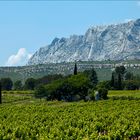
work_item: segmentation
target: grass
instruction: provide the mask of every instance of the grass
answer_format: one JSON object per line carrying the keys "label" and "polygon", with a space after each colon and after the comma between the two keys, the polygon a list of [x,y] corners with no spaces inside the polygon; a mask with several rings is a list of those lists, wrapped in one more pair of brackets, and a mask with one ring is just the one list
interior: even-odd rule
{"label": "grass", "polygon": [[10,94],[3,94],[2,97],[2,103],[14,103],[23,101],[27,100],[31,100],[34,98],[32,96],[24,95],[20,95],[14,94],[16,95]]}
{"label": "grass", "polygon": [[2,91],[2,94],[22,94],[20,95],[25,94],[27,95],[28,94],[33,94],[35,92],[32,90],[27,90],[19,91],[12,90],[8,91]]}
{"label": "grass", "polygon": [[110,90],[108,94],[108,97],[115,97],[113,96],[118,97],[123,97],[121,96],[131,97],[140,98],[140,90]]}

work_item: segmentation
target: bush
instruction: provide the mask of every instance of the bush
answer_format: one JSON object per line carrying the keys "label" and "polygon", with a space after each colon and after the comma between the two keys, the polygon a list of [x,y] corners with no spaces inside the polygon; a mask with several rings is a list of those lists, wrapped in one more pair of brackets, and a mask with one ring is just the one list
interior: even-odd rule
{"label": "bush", "polygon": [[28,78],[25,82],[25,83],[24,87],[25,85],[25,89],[30,90],[34,90],[36,85],[36,80],[33,78]]}
{"label": "bush", "polygon": [[94,89],[89,89],[88,91],[88,95],[90,98],[90,100],[95,100],[95,94]]}
{"label": "bush", "polygon": [[23,86],[21,81],[19,80],[17,80],[14,84],[14,90],[22,90],[22,88]]}
{"label": "bush", "polygon": [[100,81],[96,87],[97,89],[104,88],[110,90],[111,88],[110,83],[111,85],[110,81],[102,81],[101,83]]}
{"label": "bush", "polygon": [[54,81],[51,83],[46,85],[45,88],[47,92],[45,93],[48,99],[51,100],[60,100],[71,101],[76,100],[85,99],[85,98],[88,94],[89,84],[89,80],[85,75],[81,74],[76,74],[78,75],[73,75],[64,79]]}
{"label": "bush", "polygon": [[101,89],[98,89],[100,99],[107,99],[108,90],[104,88],[99,88]]}
{"label": "bush", "polygon": [[139,89],[139,82],[138,81],[130,80],[131,81],[126,81],[124,82],[125,88],[125,89],[130,90],[135,90]]}
{"label": "bush", "polygon": [[12,80],[9,78],[2,78],[1,80],[1,84],[2,90],[12,90],[13,84]]}
{"label": "bush", "polygon": [[35,97],[40,98],[46,96],[46,90],[44,86],[43,85],[39,85],[35,90]]}

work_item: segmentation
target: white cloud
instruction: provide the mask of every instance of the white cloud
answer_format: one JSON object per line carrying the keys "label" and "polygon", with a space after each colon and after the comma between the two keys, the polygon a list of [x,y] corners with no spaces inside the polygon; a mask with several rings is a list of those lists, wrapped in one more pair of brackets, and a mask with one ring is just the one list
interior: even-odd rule
{"label": "white cloud", "polygon": [[6,61],[6,66],[16,66],[25,65],[30,58],[31,58],[32,54],[28,53],[26,49],[24,48],[20,48],[17,53],[18,54],[14,54],[9,57],[7,63]]}

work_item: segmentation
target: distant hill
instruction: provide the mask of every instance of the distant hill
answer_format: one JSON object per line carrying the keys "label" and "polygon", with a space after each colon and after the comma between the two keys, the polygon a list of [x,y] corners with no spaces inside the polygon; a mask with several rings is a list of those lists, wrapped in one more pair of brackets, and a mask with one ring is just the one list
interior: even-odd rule
{"label": "distant hill", "polygon": [[[30,77],[37,78],[47,75],[54,74],[59,74],[66,75],[73,74],[74,64],[74,63],[70,62],[72,63],[68,63],[48,64],[44,64],[27,66],[17,67],[0,67],[0,78],[4,77],[8,77],[12,78],[13,81],[19,80],[19,79],[23,81],[23,82],[28,78]],[[95,68],[96,71],[98,75],[100,81],[103,80],[110,80],[112,71],[113,70],[115,66],[122,65],[124,65],[127,69],[127,70],[132,72],[135,74],[140,74],[139,72],[140,70],[140,61],[136,61],[136,60],[134,61],[105,61],[99,62],[101,61],[82,62],[77,62],[78,72],[83,71],[87,69]]]}
{"label": "distant hill", "polygon": [[68,38],[55,38],[50,45],[48,45],[45,47],[39,49],[31,58],[28,63],[28,65],[40,64],[53,63],[72,62],[77,61],[94,61],[115,60],[129,60],[140,59],[140,19],[139,19],[125,23],[108,25],[104,26],[98,26],[89,28],[85,34],[83,35],[73,35]]}

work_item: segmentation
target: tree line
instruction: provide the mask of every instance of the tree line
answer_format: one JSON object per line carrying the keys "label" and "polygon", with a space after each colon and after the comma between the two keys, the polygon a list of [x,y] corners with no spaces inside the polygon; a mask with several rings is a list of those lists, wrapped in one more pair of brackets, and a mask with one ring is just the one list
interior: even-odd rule
{"label": "tree line", "polygon": [[45,98],[48,100],[64,100],[68,101],[79,100],[83,99],[84,100],[93,99],[94,101],[95,97],[95,91],[98,91],[100,99],[107,99],[107,96],[108,90],[125,90],[123,89],[130,90],[135,90],[140,88],[140,76],[138,75],[134,76],[132,72],[127,72],[127,69],[123,66],[119,66],[115,68],[112,72],[111,80],[107,81],[103,81],[99,82],[97,74],[94,68],[89,70],[85,70],[84,72],[78,72],[78,68],[76,62],[75,64],[74,69],[72,75],[65,76],[58,74],[52,75],[48,75],[41,78],[36,79],[32,78],[29,78],[23,83],[19,80],[13,83],[13,81],[9,78],[3,78],[0,80],[1,84],[1,89],[4,90],[35,90],[35,96],[38,98]]}

